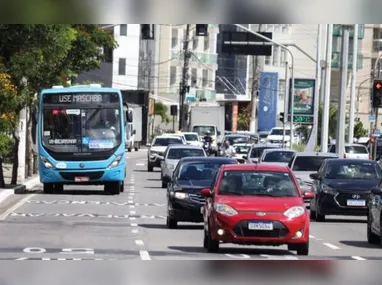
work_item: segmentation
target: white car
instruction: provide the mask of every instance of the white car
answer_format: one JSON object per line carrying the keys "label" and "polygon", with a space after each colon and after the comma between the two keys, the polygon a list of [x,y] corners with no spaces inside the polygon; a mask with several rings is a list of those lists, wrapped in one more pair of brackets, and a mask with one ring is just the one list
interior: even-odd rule
{"label": "white car", "polygon": [[179,138],[184,142],[182,143],[187,144],[187,141],[183,133],[164,133],[166,134],[162,134],[162,136],[169,137],[175,137]]}
{"label": "white car", "polygon": [[187,144],[203,147],[203,143],[202,143],[200,138],[198,134],[199,133],[193,132],[184,132],[181,134],[183,134],[186,140]]}
{"label": "white car", "polygon": [[164,154],[164,158],[161,164],[161,174],[162,188],[167,188],[169,177],[172,177],[173,172],[175,169],[179,161],[184,157],[206,157],[207,155],[202,147],[197,146],[185,145],[171,145],[167,147],[167,148]]}
{"label": "white car", "polygon": [[246,159],[244,159],[245,155],[246,157],[250,149],[252,144],[240,143],[238,144],[234,144],[233,146],[235,149],[235,153],[236,151],[234,158],[240,163],[246,163]]}
{"label": "white car", "polygon": [[[368,149],[363,145],[361,144],[345,144],[345,151],[344,158],[351,159],[362,159],[367,160],[371,159]],[[332,144],[328,150],[328,152],[332,153],[336,153],[336,144]]]}
{"label": "white car", "polygon": [[166,136],[158,136],[156,137],[155,137],[151,144],[147,144],[148,147],[150,147],[148,154],[147,171],[152,172],[154,168],[155,167],[161,167],[161,162],[163,159],[164,153],[167,148],[170,144],[185,144],[182,139],[178,137]]}
{"label": "white car", "polygon": [[291,159],[294,155],[296,151],[288,149],[265,149],[259,159],[259,163],[262,164],[274,164],[282,166],[287,166]]}
{"label": "white car", "polygon": [[[290,144],[290,135],[291,133],[290,128],[286,128],[285,130],[284,143],[283,140],[283,128],[281,127],[275,127],[277,128],[272,128],[267,137],[266,143],[271,144],[284,144],[287,146],[291,145]],[[293,133],[293,144],[295,144],[299,143],[299,138],[295,135]]]}
{"label": "white car", "polygon": [[250,164],[253,163],[257,163],[262,154],[264,150],[269,149],[280,149],[281,147],[281,145],[268,144],[253,144],[248,152],[248,154],[242,157],[247,161],[245,162]]}

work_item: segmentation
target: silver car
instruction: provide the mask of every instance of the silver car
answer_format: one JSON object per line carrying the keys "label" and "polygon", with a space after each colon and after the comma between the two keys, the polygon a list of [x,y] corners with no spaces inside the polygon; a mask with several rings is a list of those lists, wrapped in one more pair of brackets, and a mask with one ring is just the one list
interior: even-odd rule
{"label": "silver car", "polygon": [[304,192],[311,191],[313,185],[313,181],[310,177],[310,174],[318,172],[323,162],[327,159],[339,158],[337,154],[330,153],[316,152],[301,152],[295,154],[289,162],[288,167],[292,170],[300,184],[301,191]]}
{"label": "silver car", "polygon": [[175,169],[179,161],[184,157],[207,157],[207,155],[203,148],[199,146],[185,145],[171,145],[167,147],[167,148],[164,154],[164,158],[161,164],[161,174],[162,188],[167,188],[168,181],[167,177],[172,177],[173,172]]}
{"label": "silver car", "polygon": [[281,147],[281,145],[269,144],[253,144],[250,149],[247,155],[241,157],[247,161],[245,162],[250,164],[253,163],[257,163],[262,154],[265,149],[280,149]]}
{"label": "silver car", "polygon": [[287,166],[291,159],[294,155],[296,151],[288,149],[265,149],[262,155],[259,160],[259,163],[264,164],[274,164],[283,166]]}

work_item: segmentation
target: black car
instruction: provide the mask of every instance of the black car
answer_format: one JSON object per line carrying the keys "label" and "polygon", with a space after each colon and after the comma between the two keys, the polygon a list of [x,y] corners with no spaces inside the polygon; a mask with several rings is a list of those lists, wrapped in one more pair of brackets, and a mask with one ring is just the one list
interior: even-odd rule
{"label": "black car", "polygon": [[317,221],[325,221],[325,215],[362,216],[367,214],[367,207],[370,193],[372,188],[378,185],[382,177],[382,170],[376,162],[371,160],[351,159],[327,159],[322,165],[318,172],[310,175],[310,178],[314,180],[313,187],[316,193],[314,199],[311,200],[310,204],[311,218]]}
{"label": "black car", "polygon": [[381,217],[382,211],[381,204],[382,206],[382,179],[378,184],[378,185],[372,188],[368,203],[367,224],[367,239],[370,244],[378,244],[382,245],[382,221]]}
{"label": "black car", "polygon": [[172,229],[176,228],[178,222],[190,222],[199,223],[203,222],[202,209],[206,199],[200,195],[200,192],[203,188],[210,187],[217,171],[221,165],[228,164],[238,164],[237,159],[214,157],[185,157],[180,160],[175,169],[171,180],[168,184],[167,193],[167,210],[167,227]]}

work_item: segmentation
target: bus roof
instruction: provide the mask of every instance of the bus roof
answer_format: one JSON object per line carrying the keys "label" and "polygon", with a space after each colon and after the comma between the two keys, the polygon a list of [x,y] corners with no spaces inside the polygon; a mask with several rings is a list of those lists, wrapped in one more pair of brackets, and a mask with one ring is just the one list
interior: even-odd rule
{"label": "bus roof", "polygon": [[120,89],[104,87],[65,87],[63,88],[57,88],[43,89],[41,92],[41,94],[49,94],[66,93],[70,93],[89,92],[113,92],[120,93]]}

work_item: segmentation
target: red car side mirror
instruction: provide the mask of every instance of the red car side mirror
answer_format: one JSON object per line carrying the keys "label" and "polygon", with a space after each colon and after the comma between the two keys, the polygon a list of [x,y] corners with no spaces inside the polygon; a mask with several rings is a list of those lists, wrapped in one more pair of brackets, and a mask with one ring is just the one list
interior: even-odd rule
{"label": "red car side mirror", "polygon": [[210,189],[208,188],[204,188],[206,189],[202,189],[200,193],[201,195],[202,196],[206,198],[208,198],[212,197],[212,194]]}
{"label": "red car side mirror", "polygon": [[303,195],[304,198],[307,199],[313,199],[315,197],[315,193],[310,191],[309,192],[305,192]]}

